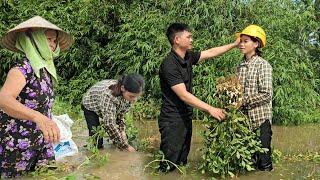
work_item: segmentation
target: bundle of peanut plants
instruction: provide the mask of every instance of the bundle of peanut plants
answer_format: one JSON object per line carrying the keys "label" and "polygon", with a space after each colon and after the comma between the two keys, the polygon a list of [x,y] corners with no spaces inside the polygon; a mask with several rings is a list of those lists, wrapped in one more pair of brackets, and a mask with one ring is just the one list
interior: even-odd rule
{"label": "bundle of peanut plants", "polygon": [[257,138],[257,134],[253,132],[250,124],[250,120],[239,110],[243,96],[243,92],[237,77],[234,75],[222,77],[217,80],[216,93],[215,97],[218,99],[218,107],[225,109],[228,115],[224,121],[219,122],[210,117],[205,117],[204,122],[206,129],[204,133],[204,145],[202,158],[202,162],[200,166],[202,173],[206,172],[213,176],[219,176],[224,177],[229,176],[233,177],[242,172],[250,171],[254,170],[254,163],[251,157],[257,152],[264,152],[268,150],[261,148],[261,144]]}

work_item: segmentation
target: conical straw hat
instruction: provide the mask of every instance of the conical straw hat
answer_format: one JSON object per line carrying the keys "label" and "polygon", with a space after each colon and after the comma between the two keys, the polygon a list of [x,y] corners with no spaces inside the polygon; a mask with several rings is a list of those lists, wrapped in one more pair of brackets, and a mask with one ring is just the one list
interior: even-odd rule
{"label": "conical straw hat", "polygon": [[70,47],[74,41],[72,36],[57,26],[39,16],[36,16],[32,18],[21,23],[12,29],[7,32],[2,38],[0,42],[2,46],[10,50],[15,52],[19,52],[19,51],[15,46],[16,39],[17,35],[17,33],[25,31],[29,29],[37,29],[42,28],[56,30],[58,31],[58,40],[61,51],[63,51]]}

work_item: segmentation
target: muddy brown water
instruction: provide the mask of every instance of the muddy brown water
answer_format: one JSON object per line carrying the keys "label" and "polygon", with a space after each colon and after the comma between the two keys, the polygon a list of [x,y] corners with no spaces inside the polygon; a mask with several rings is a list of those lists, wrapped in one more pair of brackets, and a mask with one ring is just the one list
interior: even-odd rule
{"label": "muddy brown water", "polygon": [[[78,169],[73,170],[73,176],[78,179],[135,180],[175,180],[179,179],[194,180],[210,179],[209,175],[203,175],[196,169],[197,165],[201,159],[201,154],[200,149],[202,146],[202,133],[204,129],[200,121],[194,121],[193,128],[192,146],[189,156],[189,167],[186,175],[181,175],[177,170],[167,174],[152,175],[148,169],[144,172],[145,165],[153,159],[145,153],[141,152],[128,153],[119,151],[113,146],[106,143],[105,147],[100,153],[110,153],[108,164],[98,167],[88,167],[84,166]],[[312,124],[310,125],[283,127],[285,126],[272,126],[273,134],[272,145],[283,153],[283,155],[313,153],[320,152],[320,124]],[[274,166],[274,171],[270,172],[262,172],[256,171],[237,176],[237,179],[248,180],[298,179],[320,179],[320,163],[304,160],[282,160]],[[83,163],[86,157],[91,155],[84,148],[88,134],[84,122],[77,122],[73,129],[73,139],[79,147],[79,152],[76,156],[65,158],[64,161],[74,165],[76,167]],[[139,130],[139,138],[148,138],[155,150],[159,149],[159,142],[160,134],[159,134],[157,121],[148,121],[144,122],[137,122],[136,125]],[[60,178],[67,176],[68,173],[54,176]]]}

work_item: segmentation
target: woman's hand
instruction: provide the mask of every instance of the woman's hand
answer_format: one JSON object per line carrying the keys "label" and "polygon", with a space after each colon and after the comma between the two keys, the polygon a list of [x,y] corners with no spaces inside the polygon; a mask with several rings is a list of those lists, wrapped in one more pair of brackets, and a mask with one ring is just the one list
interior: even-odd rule
{"label": "woman's hand", "polygon": [[20,70],[16,68],[12,68],[8,73],[7,78],[3,86],[0,91],[0,108],[8,114],[8,115],[18,119],[25,119],[30,120],[36,123],[38,127],[42,132],[46,142],[58,142],[60,139],[60,132],[55,122],[50,119],[39,112],[31,109],[22,104],[18,101],[16,99],[26,84],[26,80],[24,76]]}
{"label": "woman's hand", "polygon": [[133,147],[129,145],[127,149],[128,152],[135,152],[136,151]]}
{"label": "woman's hand", "polygon": [[[123,131],[121,131],[121,135],[123,139],[127,142],[128,140],[127,141],[127,136],[125,130]],[[136,151],[134,147],[133,149],[133,147],[129,145],[127,149],[125,149],[129,152],[135,152]]]}
{"label": "woman's hand", "polygon": [[55,143],[59,142],[60,138],[60,131],[55,122],[47,117],[39,113],[39,114],[35,120],[36,123],[38,128],[41,130],[44,136],[44,138],[46,142]]}

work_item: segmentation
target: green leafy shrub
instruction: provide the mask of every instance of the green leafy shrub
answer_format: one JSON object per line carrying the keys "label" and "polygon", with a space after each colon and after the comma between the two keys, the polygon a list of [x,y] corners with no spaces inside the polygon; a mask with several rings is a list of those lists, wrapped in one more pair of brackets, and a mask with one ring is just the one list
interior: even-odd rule
{"label": "green leafy shrub", "polygon": [[[320,53],[319,34],[319,1],[296,1],[288,0],[280,1],[276,0],[264,1],[234,1],[214,0],[210,1],[172,0],[142,0],[65,0],[61,1],[43,0],[26,0],[22,1],[6,0],[0,2],[0,35],[24,20],[36,15],[40,15],[71,33],[75,38],[75,43],[67,52],[62,54],[56,61],[60,82],[56,92],[64,99],[73,104],[79,104],[83,93],[98,80],[110,78],[116,78],[119,74],[133,72],[142,74],[146,80],[146,89],[143,100],[157,102],[161,97],[158,73],[160,63],[171,49],[164,32],[171,22],[186,22],[193,28],[194,44],[195,49],[202,50],[234,41],[234,33],[253,23],[262,26],[267,34],[267,46],[264,50],[264,58],[270,62],[274,71],[274,122],[280,124],[298,124],[306,122],[319,122],[320,118],[320,66],[319,59]],[[212,104],[217,103],[213,96],[215,92],[215,78],[234,73],[235,68],[242,58],[241,54],[234,50],[222,56],[201,64],[194,69],[194,92],[197,97]],[[11,64],[22,57],[0,48],[1,69],[0,74],[0,83],[2,84]],[[196,110],[196,118],[202,119],[204,114]]]}
{"label": "green leafy shrub", "polygon": [[159,116],[160,112],[159,102],[152,99],[142,99],[135,103],[131,111],[132,111],[132,114],[136,121],[137,120],[143,121],[146,120],[157,120],[158,116]]}

